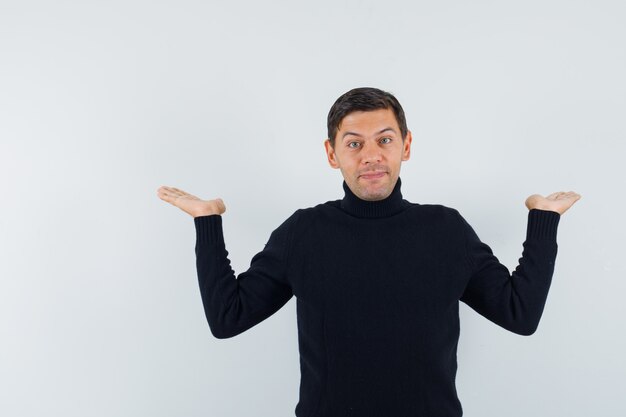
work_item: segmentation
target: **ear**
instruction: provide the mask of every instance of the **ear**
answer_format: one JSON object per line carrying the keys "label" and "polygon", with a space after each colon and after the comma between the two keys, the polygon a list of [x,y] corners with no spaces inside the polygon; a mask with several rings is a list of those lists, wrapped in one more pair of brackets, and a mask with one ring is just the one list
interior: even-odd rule
{"label": "ear", "polygon": [[337,159],[336,154],[330,142],[330,139],[326,139],[324,142],[325,149],[327,156],[328,161],[330,166],[335,169],[339,168],[339,165]]}
{"label": "ear", "polygon": [[412,134],[410,130],[407,130],[407,135],[405,139],[403,144],[402,157],[402,161],[406,161],[410,158],[410,154],[412,138]]}

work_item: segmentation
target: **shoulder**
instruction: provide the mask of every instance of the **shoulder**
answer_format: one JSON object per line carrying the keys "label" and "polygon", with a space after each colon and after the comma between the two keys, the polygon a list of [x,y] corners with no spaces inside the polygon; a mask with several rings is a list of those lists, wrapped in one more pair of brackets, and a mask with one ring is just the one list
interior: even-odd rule
{"label": "shoulder", "polygon": [[332,215],[330,208],[326,203],[320,203],[314,206],[305,207],[297,209],[293,215],[297,220],[298,228],[300,232],[305,232],[309,229],[324,221],[327,217]]}
{"label": "shoulder", "polygon": [[452,207],[447,206],[442,204],[422,204],[412,203],[413,207],[410,208],[415,215],[422,216],[426,216],[434,220],[447,221],[456,222],[461,215],[458,210]]}
{"label": "shoulder", "polygon": [[319,204],[312,207],[306,207],[295,209],[284,221],[279,228],[284,228],[288,229],[293,233],[301,234],[313,225],[320,216],[323,204]]}
{"label": "shoulder", "polygon": [[458,209],[442,204],[416,204],[408,210],[411,223],[419,225],[420,229],[429,231],[435,235],[450,238],[453,236],[462,236],[465,221]]}

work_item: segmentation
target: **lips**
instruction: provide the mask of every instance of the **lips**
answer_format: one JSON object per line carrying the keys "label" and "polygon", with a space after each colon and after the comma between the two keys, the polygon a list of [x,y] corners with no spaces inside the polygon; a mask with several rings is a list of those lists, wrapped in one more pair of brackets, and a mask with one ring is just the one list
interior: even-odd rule
{"label": "lips", "polygon": [[382,171],[374,171],[376,172],[371,172],[363,174],[360,176],[366,179],[375,179],[380,178],[386,174],[386,172]]}

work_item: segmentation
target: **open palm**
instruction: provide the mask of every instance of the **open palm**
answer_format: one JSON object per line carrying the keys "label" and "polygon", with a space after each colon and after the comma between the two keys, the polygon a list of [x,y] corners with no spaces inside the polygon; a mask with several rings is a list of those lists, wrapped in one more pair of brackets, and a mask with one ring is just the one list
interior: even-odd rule
{"label": "open palm", "polygon": [[194,217],[216,214],[222,215],[226,209],[224,203],[221,198],[210,200],[203,200],[194,195],[191,194],[174,187],[162,186],[157,189],[157,194],[159,198],[179,208]]}
{"label": "open palm", "polygon": [[525,204],[529,210],[534,208],[537,209],[554,211],[562,214],[566,211],[577,201],[582,197],[582,196],[572,191],[567,192],[556,192],[544,197],[538,194],[533,194],[527,198]]}

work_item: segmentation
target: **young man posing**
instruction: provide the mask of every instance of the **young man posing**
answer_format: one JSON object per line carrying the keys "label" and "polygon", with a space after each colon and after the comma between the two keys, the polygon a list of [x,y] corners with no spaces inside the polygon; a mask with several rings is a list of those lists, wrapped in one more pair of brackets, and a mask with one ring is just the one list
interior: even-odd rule
{"label": "young man posing", "polygon": [[557,192],[544,197],[535,193],[525,200],[529,216],[521,261],[511,275],[456,209],[436,204],[414,204],[401,197],[400,163],[409,159],[412,139],[402,107],[392,94],[375,88],[355,88],[339,97],[328,114],[328,137],[324,143],[329,165],[342,171],[344,198],[297,210],[272,232],[264,249],[253,257],[249,269],[236,276],[229,263],[221,221],[226,208],[222,199],[204,200],[173,187],[159,187],[157,196],[193,216],[195,225],[197,268],[202,300],[210,329],[216,338],[229,338],[242,333],[275,313],[295,295],[297,299],[297,316],[301,374],[300,399],[294,410],[297,417],[372,416],[381,417],[431,416],[460,417],[463,413],[455,386],[460,300],[500,327],[521,335],[533,335],[541,318],[553,274],[557,250],[556,234],[560,216],[582,196],[572,192]]}

